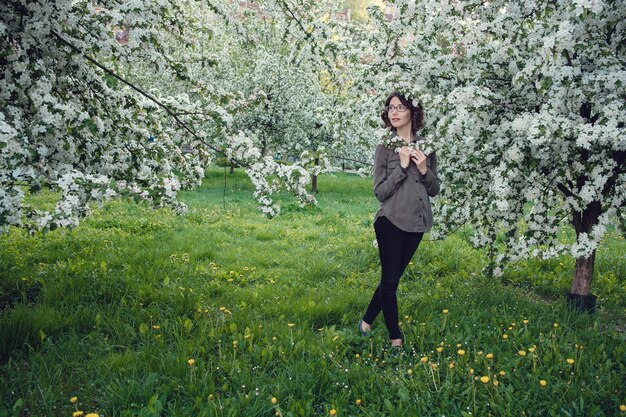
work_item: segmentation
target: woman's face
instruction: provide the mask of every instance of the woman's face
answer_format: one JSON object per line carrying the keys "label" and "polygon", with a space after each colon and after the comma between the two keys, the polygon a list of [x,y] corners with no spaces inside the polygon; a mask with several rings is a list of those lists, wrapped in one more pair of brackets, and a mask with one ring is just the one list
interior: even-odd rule
{"label": "woman's face", "polygon": [[[390,101],[389,106],[388,113],[388,117],[390,121],[392,126],[396,131],[400,129],[404,128],[408,125],[409,129],[411,126],[411,111],[403,105],[399,98],[394,96]],[[397,109],[405,109],[402,112]]]}

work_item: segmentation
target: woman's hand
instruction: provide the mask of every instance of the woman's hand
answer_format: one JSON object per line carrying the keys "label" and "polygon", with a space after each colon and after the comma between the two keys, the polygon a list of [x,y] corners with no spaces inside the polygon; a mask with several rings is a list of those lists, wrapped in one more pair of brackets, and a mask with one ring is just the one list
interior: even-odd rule
{"label": "woman's hand", "polygon": [[409,148],[407,147],[402,147],[399,152],[400,162],[402,168],[404,169],[408,168],[409,165],[411,160],[411,152]]}
{"label": "woman's hand", "polygon": [[414,150],[414,151],[410,153],[411,160],[414,162],[417,168],[421,175],[426,175],[427,171],[428,171],[427,162],[427,158],[425,154],[420,150]]}

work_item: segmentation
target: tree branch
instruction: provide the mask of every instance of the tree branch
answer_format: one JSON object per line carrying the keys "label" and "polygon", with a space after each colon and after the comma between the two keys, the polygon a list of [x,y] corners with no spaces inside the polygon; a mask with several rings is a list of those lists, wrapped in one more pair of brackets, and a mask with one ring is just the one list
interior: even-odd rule
{"label": "tree branch", "polygon": [[[102,70],[109,75],[115,78],[151,101],[161,108],[176,121],[176,123],[195,138],[217,153],[226,155],[223,151],[215,147],[197,135],[195,131],[189,127],[189,125],[181,120],[178,114],[162,103],[155,97],[128,81],[93,58],[89,56],[55,31],[51,33],[61,42],[79,54],[88,61]],[[240,161],[233,159],[235,162],[244,167],[248,167],[248,165]]]}
{"label": "tree branch", "polygon": [[332,158],[336,159],[349,161],[359,163],[365,165],[372,165],[372,163],[370,162],[366,162],[354,159],[344,157],[336,156],[333,155]]}

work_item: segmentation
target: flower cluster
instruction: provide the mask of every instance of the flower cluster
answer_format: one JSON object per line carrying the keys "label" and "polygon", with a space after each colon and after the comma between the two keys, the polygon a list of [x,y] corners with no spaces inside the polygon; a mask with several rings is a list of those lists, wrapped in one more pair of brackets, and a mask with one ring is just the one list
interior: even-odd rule
{"label": "flower cluster", "polygon": [[385,135],[381,141],[381,145],[393,150],[397,153],[401,148],[406,147],[412,150],[419,150],[423,151],[427,155],[432,153],[432,148],[428,139],[422,138],[418,138],[418,140],[409,143],[399,136],[395,135]]}

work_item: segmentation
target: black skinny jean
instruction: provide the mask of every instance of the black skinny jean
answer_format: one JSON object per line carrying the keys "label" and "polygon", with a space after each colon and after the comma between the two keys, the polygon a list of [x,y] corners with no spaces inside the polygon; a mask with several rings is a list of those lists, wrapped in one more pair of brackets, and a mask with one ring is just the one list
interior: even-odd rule
{"label": "black skinny jean", "polygon": [[399,327],[398,318],[397,290],[400,278],[421,242],[424,233],[406,232],[398,228],[384,216],[378,218],[374,224],[375,233],[378,244],[381,267],[381,280],[371,300],[363,318],[364,323],[372,324],[379,313],[382,311],[390,339],[399,339],[403,337]]}

